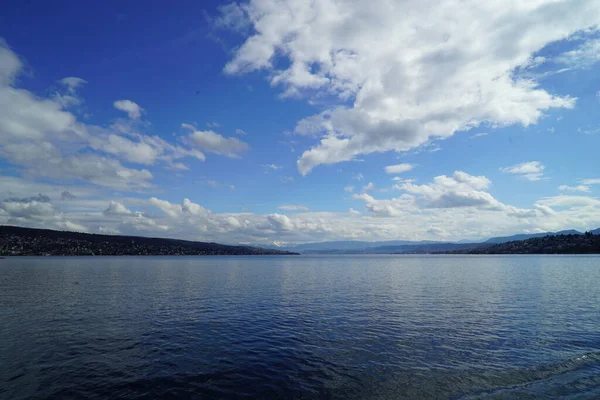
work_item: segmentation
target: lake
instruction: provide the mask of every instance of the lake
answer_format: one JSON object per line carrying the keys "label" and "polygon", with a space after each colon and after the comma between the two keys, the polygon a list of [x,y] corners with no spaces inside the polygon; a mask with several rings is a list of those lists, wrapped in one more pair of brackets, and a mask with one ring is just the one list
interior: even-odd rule
{"label": "lake", "polygon": [[0,399],[48,398],[256,398],[277,399],[299,398],[380,399],[415,398],[600,398],[600,256],[370,256],[198,257],[55,257],[8,258],[0,260]]}

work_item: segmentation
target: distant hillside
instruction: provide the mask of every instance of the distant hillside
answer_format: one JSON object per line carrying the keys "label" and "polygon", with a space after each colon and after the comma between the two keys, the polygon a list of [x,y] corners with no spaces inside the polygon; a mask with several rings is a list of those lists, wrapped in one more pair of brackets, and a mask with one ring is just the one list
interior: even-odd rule
{"label": "distant hillside", "polygon": [[[600,254],[600,234],[593,234],[591,231],[584,234],[567,234],[553,235],[517,241],[495,244],[468,249],[448,251],[448,253],[457,254]],[[600,233],[600,230],[593,231]]]}
{"label": "distant hillside", "polygon": [[413,244],[382,246],[353,250],[352,249],[346,250],[340,249],[316,251],[310,251],[310,254],[423,254],[445,252],[455,250],[469,249],[475,247],[482,246],[482,244],[469,243],[465,244],[453,243],[431,243],[421,244],[418,242],[413,242]]}
{"label": "distant hillside", "polygon": [[502,237],[497,237],[491,238],[483,243],[502,243],[520,240],[524,240],[528,239],[541,237],[553,235],[558,235],[581,234],[583,233],[576,230],[563,230],[565,231],[553,232],[548,232],[532,234],[518,234],[510,236]]}
{"label": "distant hillside", "polygon": [[[302,253],[303,254],[418,254],[435,253],[455,251],[464,251],[476,248],[487,247],[493,244],[497,244],[555,235],[575,235],[583,233],[576,230],[566,230],[557,232],[547,232],[531,234],[518,234],[510,236],[500,237],[494,237],[482,242],[471,242],[463,240],[456,242],[422,241],[394,240],[396,241],[377,241],[373,242],[361,241],[334,241],[309,243],[288,247],[279,248],[277,249]],[[595,231],[591,231],[600,234],[600,228]]]}
{"label": "distant hillside", "polygon": [[278,250],[244,246],[231,246],[214,243],[187,241],[172,239],[129,236],[103,235],[40,229],[36,229],[8,226],[0,226],[0,256],[15,255],[274,255],[297,254]]}
{"label": "distant hillside", "polygon": [[392,241],[380,241],[376,242],[360,241],[333,241],[308,243],[282,248],[289,251],[299,252],[305,254],[323,254],[370,253],[369,249],[378,248],[384,246],[396,246],[424,244],[438,243],[433,241],[419,241],[396,240]]}

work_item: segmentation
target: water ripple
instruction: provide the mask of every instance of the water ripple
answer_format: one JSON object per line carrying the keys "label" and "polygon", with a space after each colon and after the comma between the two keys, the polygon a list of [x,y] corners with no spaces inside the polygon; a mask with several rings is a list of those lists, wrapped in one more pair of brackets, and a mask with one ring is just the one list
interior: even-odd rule
{"label": "water ripple", "polygon": [[597,307],[600,296],[600,257],[476,257],[396,256],[302,257],[109,258],[11,258],[0,261],[0,361],[0,399],[42,398],[263,398],[270,399],[307,398],[357,399],[440,398],[470,399],[489,398],[600,398],[600,314]]}

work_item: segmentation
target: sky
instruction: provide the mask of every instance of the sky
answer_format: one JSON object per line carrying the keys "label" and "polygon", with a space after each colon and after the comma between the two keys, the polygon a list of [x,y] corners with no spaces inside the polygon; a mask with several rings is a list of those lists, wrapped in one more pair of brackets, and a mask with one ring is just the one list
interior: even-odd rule
{"label": "sky", "polygon": [[80,1],[27,2],[5,0],[0,15],[0,224],[100,233],[166,237],[226,243],[284,245],[331,240],[477,240],[500,235],[576,229],[583,231],[600,227],[600,0],[467,0],[459,2],[452,0],[249,0],[240,2],[180,1],[175,8],[164,2]]}

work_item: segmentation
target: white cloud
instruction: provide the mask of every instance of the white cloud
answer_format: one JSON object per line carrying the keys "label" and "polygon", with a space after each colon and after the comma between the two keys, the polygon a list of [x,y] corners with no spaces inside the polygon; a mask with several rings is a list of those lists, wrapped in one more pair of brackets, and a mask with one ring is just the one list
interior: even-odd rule
{"label": "white cloud", "polygon": [[564,192],[589,192],[590,190],[589,186],[582,185],[574,186],[562,185],[558,187],[559,191]]}
{"label": "white cloud", "polygon": [[458,2],[447,0],[435,3],[374,1],[289,0],[276,2],[252,0],[244,6],[244,12],[254,31],[238,49],[224,70],[231,75],[257,70],[267,71],[272,84],[282,86],[284,96],[337,96],[339,104],[297,123],[296,133],[320,136],[320,143],[302,154],[297,164],[300,174],[308,174],[315,166],[351,160],[358,155],[386,151],[405,151],[436,139],[448,137],[459,131],[487,124],[494,127],[518,124],[526,126],[536,123],[546,110],[553,108],[572,108],[575,100],[569,97],[551,93],[539,87],[534,79],[513,74],[518,68],[530,66],[535,54],[549,44],[567,38],[584,29],[596,27],[599,19],[598,1],[567,2],[550,0],[530,2],[477,1]]}
{"label": "white cloud", "polygon": [[590,127],[586,128],[578,128],[577,131],[587,135],[592,135],[600,133],[600,128],[593,128]]}
{"label": "white cloud", "polygon": [[480,133],[478,133],[473,135],[468,138],[471,139],[472,139],[480,137],[486,136],[490,133],[484,132]]}
{"label": "white cloud", "polygon": [[245,7],[233,2],[228,4],[219,6],[218,8],[220,15],[214,22],[215,26],[228,29],[239,32],[245,32],[250,26],[246,12]]}
{"label": "white cloud", "polygon": [[354,179],[358,181],[362,181],[364,179],[364,175],[363,177],[362,173],[357,173],[357,174],[353,176],[353,180]]}
{"label": "white cloud", "polygon": [[[124,190],[138,190],[152,187],[153,174],[148,169],[137,169],[122,165],[121,160],[150,166],[159,161],[172,168],[183,169],[188,168],[183,164],[175,161],[185,157],[192,157],[203,160],[204,156],[200,151],[171,144],[156,136],[151,137],[138,132],[137,127],[145,124],[132,120],[120,120],[108,128],[85,124],[79,121],[75,115],[64,109],[84,101],[77,96],[76,90],[86,82],[78,77],[63,78],[59,82],[63,92],[50,94],[48,98],[39,97],[28,91],[14,87],[16,77],[22,71],[23,65],[18,56],[7,47],[6,43],[0,40],[0,158],[29,180],[38,178],[51,179],[65,183],[82,182]],[[127,101],[118,101],[115,106],[129,113],[132,118],[138,119],[143,111],[134,103]]]}
{"label": "white cloud", "polygon": [[276,171],[282,169],[282,166],[274,164],[263,164],[262,166],[265,170],[266,171],[271,170]]}
{"label": "white cloud", "polygon": [[23,65],[20,59],[9,49],[7,44],[4,39],[0,38],[0,87],[10,86],[14,83],[14,79],[22,68]]}
{"label": "white cloud", "polygon": [[114,201],[110,201],[109,205],[108,205],[107,209],[104,210],[104,215],[109,216],[115,216],[132,215],[133,213],[132,211],[128,209],[121,203]]}
{"label": "white cloud", "polygon": [[[424,227],[435,225],[451,236],[457,237],[455,232],[458,226],[466,232],[470,229],[485,230],[484,224],[493,224],[496,231],[501,226],[512,226],[513,232],[520,226],[537,226],[543,224],[547,226],[558,225],[557,221],[561,215],[551,208],[552,204],[539,202],[529,209],[524,209],[502,203],[485,190],[492,184],[485,176],[474,176],[457,170],[451,177],[443,175],[434,178],[432,183],[424,185],[415,185],[411,183],[398,184],[396,188],[406,193],[391,199],[377,199],[367,194],[354,195],[355,199],[364,201],[366,210],[378,218],[393,218],[404,223],[411,221]],[[426,231],[429,237],[440,236],[432,231]],[[470,236],[467,232],[463,236]],[[563,220],[560,224],[566,224]]]}
{"label": "white cloud", "polygon": [[365,192],[373,190],[375,187],[375,185],[371,182],[368,183],[368,184],[362,187],[362,191]]}
{"label": "white cloud", "polygon": [[203,153],[197,150],[191,149],[186,149],[180,146],[174,145],[157,136],[150,136],[132,132],[126,137],[112,133],[107,132],[102,134],[98,134],[91,138],[91,146],[95,149],[117,156],[129,162],[145,165],[153,165],[159,160],[164,162],[175,169],[188,169],[184,164],[173,162],[176,160],[187,157],[192,157],[204,162],[205,158]]}
{"label": "white cloud", "polygon": [[[59,229],[73,229],[107,233],[138,234],[215,242],[264,244],[276,241],[288,243],[309,242],[327,240],[381,240],[404,239],[410,240],[437,239],[445,235],[454,240],[462,238],[480,238],[524,232],[548,231],[570,228],[586,230],[600,226],[600,200],[583,196],[557,196],[540,200],[527,210],[504,204],[485,193],[490,184],[486,178],[457,172],[450,177],[442,176],[435,178],[431,183],[417,187],[408,187],[404,194],[392,199],[377,199],[366,193],[354,195],[355,199],[364,202],[365,215],[354,209],[338,213],[306,211],[297,205],[291,214],[214,213],[186,198],[182,203],[174,203],[154,197],[148,199],[132,198],[114,198],[112,202],[76,197],[61,212],[46,202],[0,202],[0,225],[7,222],[28,226],[38,226]],[[143,208],[146,212],[131,211],[131,206]],[[45,195],[31,195],[39,200],[47,200]]]}
{"label": "white cloud", "polygon": [[344,189],[345,192],[349,192],[350,193],[354,191],[355,187],[351,185],[347,185],[349,186],[345,186]]}
{"label": "white cloud", "polygon": [[308,207],[300,205],[282,205],[278,206],[278,209],[286,211],[307,211],[309,210]]}
{"label": "white cloud", "polygon": [[67,77],[59,80],[58,82],[61,86],[62,91],[58,91],[52,95],[52,100],[56,102],[64,109],[79,105],[83,103],[83,99],[78,96],[77,91],[81,86],[87,83],[84,79],[76,77]]}
{"label": "white cloud", "polygon": [[236,138],[231,137],[227,138],[213,131],[199,131],[192,125],[183,123],[182,128],[191,130],[193,132],[186,137],[186,142],[193,146],[197,147],[201,150],[233,158],[239,157],[239,154],[249,149],[248,144]]}
{"label": "white cloud", "polygon": [[600,184],[600,178],[594,178],[590,179],[585,179],[580,182],[584,185],[591,185]]}
{"label": "white cloud", "polygon": [[140,118],[144,109],[134,102],[130,100],[118,100],[113,103],[114,107],[119,110],[127,113],[132,120],[136,120]]}
{"label": "white cloud", "polygon": [[599,61],[600,61],[600,39],[594,39],[586,41],[574,49],[566,52],[556,58],[556,62],[565,64],[571,68],[586,68],[590,67]]}
{"label": "white cloud", "polygon": [[217,122],[209,122],[205,125],[207,125],[207,127],[212,128],[216,128],[220,127],[220,124]]}
{"label": "white cloud", "polygon": [[473,176],[461,171],[456,171],[451,178],[444,175],[435,177],[433,183],[428,185],[416,185],[412,183],[405,183],[399,186],[401,189],[415,196],[421,206],[427,208],[479,207],[494,210],[500,210],[504,206],[484,190],[488,188],[491,183],[485,176]]}
{"label": "white cloud", "polygon": [[242,136],[247,135],[247,132],[241,129],[236,129],[235,132],[235,134]]}
{"label": "white cloud", "polygon": [[71,93],[74,93],[77,88],[87,83],[87,81],[81,78],[77,77],[65,77],[58,81],[63,85],[66,86]]}
{"label": "white cloud", "polygon": [[385,168],[385,172],[389,174],[398,174],[410,171],[414,168],[414,164],[403,163],[401,164],[386,166]]}
{"label": "white cloud", "polygon": [[505,173],[508,173],[516,175],[524,179],[532,181],[536,181],[544,179],[544,172],[545,166],[537,161],[532,161],[530,162],[525,162],[511,166],[502,168],[500,170]]}
{"label": "white cloud", "polygon": [[47,196],[39,195],[29,199],[9,199],[4,201],[0,201],[0,224],[6,224],[33,227],[78,231],[84,232],[88,229],[77,223],[72,222],[66,219],[64,214],[60,212],[50,203],[50,199]]}
{"label": "white cloud", "polygon": [[291,176],[282,176],[280,179],[281,182],[284,183],[294,182],[294,178]]}

